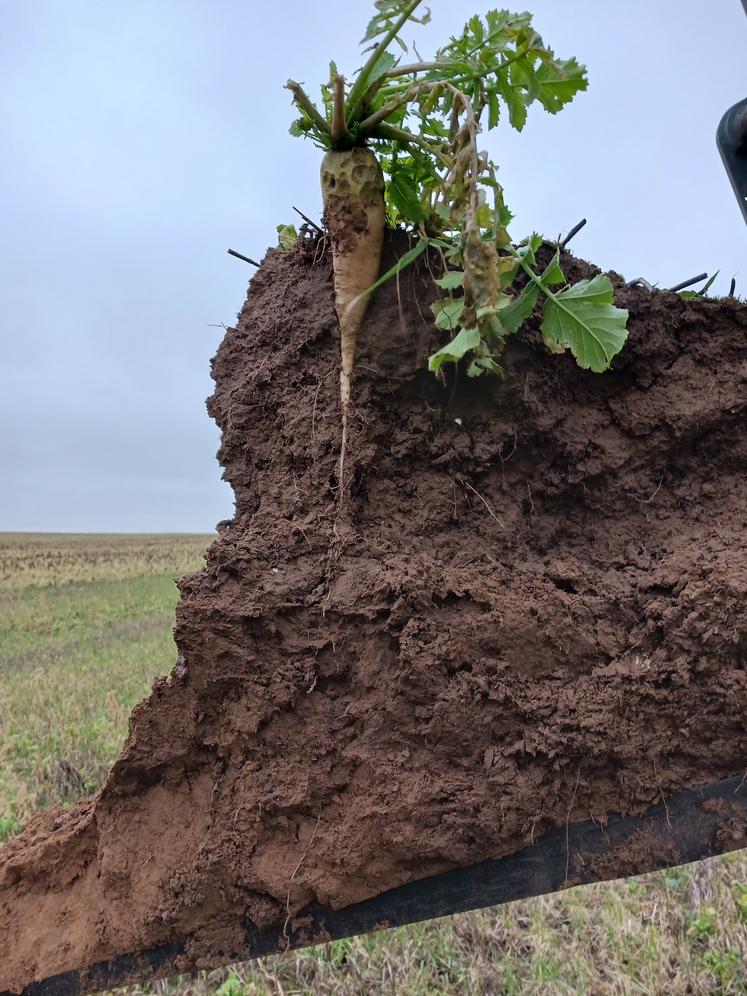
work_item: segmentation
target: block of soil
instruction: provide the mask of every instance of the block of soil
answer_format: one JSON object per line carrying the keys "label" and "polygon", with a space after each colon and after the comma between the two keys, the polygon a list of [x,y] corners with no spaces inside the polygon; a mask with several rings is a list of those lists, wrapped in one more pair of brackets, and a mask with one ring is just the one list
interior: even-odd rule
{"label": "block of soil", "polygon": [[[338,910],[405,882],[514,852],[567,821],[639,813],[682,790],[739,774],[747,769],[747,431],[747,306],[733,299],[692,300],[625,286],[613,273],[617,304],[630,310],[630,341],[606,375],[583,372],[570,356],[549,354],[535,324],[509,342],[506,379],[453,377],[440,384],[427,370],[427,357],[442,341],[432,322],[433,280],[424,260],[378,291],[363,326],[356,369],[345,481],[335,479],[340,439],[339,346],[328,255],[302,247],[269,253],[214,361],[216,389],[207,406],[223,432],[219,458],[235,493],[236,513],[209,552],[205,570],[182,580],[176,630],[179,660],[133,713],[127,742],[100,795],[69,810],[40,814],[0,852],[0,990],[178,940],[180,969],[207,967],[243,947],[247,928],[282,924],[315,902]],[[598,270],[566,254],[562,265],[571,280],[591,276]],[[406,248],[400,236],[390,236],[385,267]]]}

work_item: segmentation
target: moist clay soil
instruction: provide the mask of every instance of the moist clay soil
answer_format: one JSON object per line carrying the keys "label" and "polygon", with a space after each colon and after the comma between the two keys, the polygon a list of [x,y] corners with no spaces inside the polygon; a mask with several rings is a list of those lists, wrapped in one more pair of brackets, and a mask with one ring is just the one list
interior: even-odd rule
{"label": "moist clay soil", "polygon": [[[536,325],[510,341],[506,379],[436,381],[427,371],[427,357],[443,340],[431,323],[432,277],[425,262],[377,291],[360,337],[343,502],[335,478],[340,439],[339,344],[328,254],[304,244],[289,252],[271,251],[253,280],[236,328],[228,330],[213,365],[216,389],[208,408],[223,432],[219,458],[235,493],[236,517],[223,525],[202,572],[182,580],[176,627],[179,661],[132,713],[128,741],[99,796],[68,810],[39,814],[0,853],[0,989],[178,939],[187,945],[178,967],[187,970],[216,964],[242,949],[246,926],[279,924],[314,901],[339,909],[404,882],[518,850],[550,828],[612,812],[636,813],[680,790],[740,773],[747,768],[747,432],[747,306],[732,299],[690,301],[616,283],[617,303],[630,310],[631,339],[609,374],[595,375],[544,349]],[[563,267],[573,280],[599,271],[566,254]],[[403,236],[390,236],[384,266],[403,252]]]}

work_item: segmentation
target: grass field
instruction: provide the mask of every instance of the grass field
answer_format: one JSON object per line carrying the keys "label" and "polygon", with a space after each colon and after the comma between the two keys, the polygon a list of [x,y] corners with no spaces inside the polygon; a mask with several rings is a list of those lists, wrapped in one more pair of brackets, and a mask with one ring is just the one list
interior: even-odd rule
{"label": "grass field", "polygon": [[155,675],[169,671],[176,659],[171,631],[177,594],[173,579],[199,567],[209,536],[57,536],[0,534],[0,839],[16,831],[35,809],[69,802],[84,794],[96,791],[125,739],[129,711],[147,692]]}
{"label": "grass field", "polygon": [[[421,996],[436,994],[747,994],[747,851],[730,856],[618,883],[599,885],[282,956],[186,980],[177,979],[129,992],[184,996],[191,992],[227,996],[314,994]],[[173,578],[198,568],[209,536],[65,536],[0,534],[0,840],[9,838],[36,808],[67,803],[98,788],[125,738],[129,711],[148,691],[153,676],[170,670],[176,656],[171,634],[177,592]]]}

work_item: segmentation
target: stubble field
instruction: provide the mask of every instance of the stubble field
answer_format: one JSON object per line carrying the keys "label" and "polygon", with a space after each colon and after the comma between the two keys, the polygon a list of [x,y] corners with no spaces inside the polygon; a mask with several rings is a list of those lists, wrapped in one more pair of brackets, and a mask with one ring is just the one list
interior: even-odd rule
{"label": "stubble field", "polygon": [[[747,994],[747,851],[728,856],[623,882],[574,889],[569,892],[267,959],[189,980],[168,980],[130,993],[154,992],[168,996],[202,993],[222,996],[385,993],[408,996],[442,993],[487,994]],[[67,804],[98,789],[124,741],[129,711],[148,691],[154,677],[170,670],[176,658],[171,629],[178,594],[173,579],[199,568],[210,536],[84,536],[0,534],[0,841],[10,838],[35,809]]]}

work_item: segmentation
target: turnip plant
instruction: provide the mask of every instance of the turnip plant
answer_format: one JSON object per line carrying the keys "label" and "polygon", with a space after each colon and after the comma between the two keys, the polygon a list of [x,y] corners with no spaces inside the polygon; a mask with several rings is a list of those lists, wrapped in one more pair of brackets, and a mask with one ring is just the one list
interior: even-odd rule
{"label": "turnip plant", "polygon": [[[627,312],[614,306],[612,284],[603,275],[568,286],[561,268],[559,247],[548,265],[540,269],[536,255],[543,240],[535,234],[516,243],[507,231],[511,218],[494,163],[478,144],[481,131],[495,128],[503,116],[520,132],[525,126],[528,108],[535,102],[554,115],[587,86],[586,69],[573,58],[559,60],[533,27],[531,14],[496,10],[469,19],[460,35],[451,38],[430,60],[410,59],[402,34],[406,27],[430,20],[421,0],[376,0],[376,10],[363,39],[366,61],[349,82],[333,62],[318,106],[293,79],[287,82],[299,114],[290,131],[311,138],[324,152],[321,176],[326,219],[332,245],[336,308],[341,330],[342,470],[356,341],[371,290],[430,248],[440,253],[444,268],[437,282],[442,294],[434,306],[436,326],[453,334],[450,342],[430,357],[429,368],[437,374],[445,364],[464,362],[468,376],[503,373],[500,359],[506,343],[542,301],[542,332],[549,348],[557,352],[569,349],[581,367],[601,373],[625,344]],[[379,275],[385,226],[408,228],[415,243],[390,272]]]}

